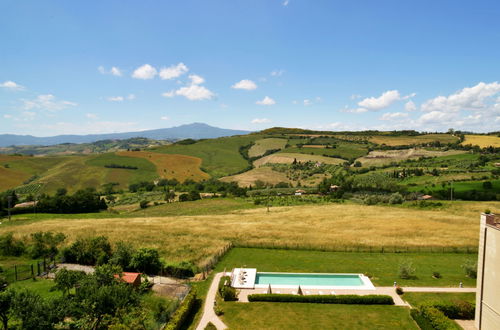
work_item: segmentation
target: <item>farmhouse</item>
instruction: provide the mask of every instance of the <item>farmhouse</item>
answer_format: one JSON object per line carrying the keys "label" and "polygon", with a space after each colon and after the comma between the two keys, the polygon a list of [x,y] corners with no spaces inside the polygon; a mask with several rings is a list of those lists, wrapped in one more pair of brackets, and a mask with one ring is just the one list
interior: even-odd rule
{"label": "farmhouse", "polygon": [[301,189],[299,189],[295,191],[295,195],[297,196],[301,196],[301,195],[306,193],[306,191]]}

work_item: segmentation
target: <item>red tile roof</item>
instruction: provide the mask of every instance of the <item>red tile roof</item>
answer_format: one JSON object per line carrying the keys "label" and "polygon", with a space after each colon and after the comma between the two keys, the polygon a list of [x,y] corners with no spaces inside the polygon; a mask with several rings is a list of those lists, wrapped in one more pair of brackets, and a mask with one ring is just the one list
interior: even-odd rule
{"label": "red tile roof", "polygon": [[[128,272],[124,272],[122,278],[121,276],[121,280],[127,283],[133,284],[141,274],[141,273]],[[118,274],[114,274],[115,278],[118,278],[119,276]]]}

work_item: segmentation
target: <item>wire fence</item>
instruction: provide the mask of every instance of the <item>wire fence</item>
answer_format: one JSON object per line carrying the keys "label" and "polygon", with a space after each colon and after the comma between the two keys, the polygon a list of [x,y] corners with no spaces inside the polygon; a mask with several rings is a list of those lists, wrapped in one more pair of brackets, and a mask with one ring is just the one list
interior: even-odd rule
{"label": "wire fence", "polygon": [[13,282],[25,280],[33,278],[39,276],[43,276],[47,275],[50,270],[56,267],[55,259],[45,259],[31,263],[15,265],[4,269],[2,274],[8,282]]}

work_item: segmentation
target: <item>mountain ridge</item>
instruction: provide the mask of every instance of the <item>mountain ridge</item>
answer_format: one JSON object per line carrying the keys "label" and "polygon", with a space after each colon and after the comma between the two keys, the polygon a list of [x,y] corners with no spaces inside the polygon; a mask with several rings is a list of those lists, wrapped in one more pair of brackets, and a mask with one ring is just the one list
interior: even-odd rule
{"label": "mountain ridge", "polygon": [[124,139],[140,137],[158,140],[175,140],[191,138],[196,139],[216,138],[225,136],[240,135],[251,133],[250,131],[227,129],[211,126],[206,123],[194,123],[166,128],[132,132],[95,134],[79,135],[60,135],[45,137],[38,137],[30,135],[0,134],[0,147],[4,147],[20,145],[51,145],[67,143],[90,143],[102,140]]}

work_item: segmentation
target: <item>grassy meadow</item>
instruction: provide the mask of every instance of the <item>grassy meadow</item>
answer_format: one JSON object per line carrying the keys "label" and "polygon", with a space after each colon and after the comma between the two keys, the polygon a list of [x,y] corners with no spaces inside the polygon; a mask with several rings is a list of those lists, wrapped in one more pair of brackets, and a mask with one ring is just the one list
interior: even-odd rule
{"label": "grassy meadow", "polygon": [[[353,204],[333,204],[273,207],[268,214],[265,208],[257,208],[243,209],[238,205],[228,206],[227,213],[215,215],[208,202],[202,200],[190,203],[178,203],[156,209],[152,207],[143,212],[155,212],[160,209],[158,216],[137,212],[137,217],[132,218],[112,217],[98,218],[104,214],[69,217],[54,215],[38,220],[15,220],[10,223],[5,222],[0,229],[0,234],[11,231],[20,236],[39,231],[48,231],[65,232],[69,243],[80,236],[107,235],[112,242],[126,241],[135,246],[145,246],[158,248],[163,257],[172,261],[188,260],[201,265],[228,243],[244,246],[310,249],[322,250],[365,249],[377,249],[395,247],[414,249],[430,247],[439,248],[465,247],[478,248],[479,213],[487,208],[498,213],[500,202],[456,202],[452,204],[446,203],[439,209],[425,210],[408,206],[395,207],[385,206],[368,206]],[[185,215],[169,216],[162,208],[171,208],[182,207],[188,209],[194,208],[197,203],[207,203],[199,209],[199,215]]]}
{"label": "grassy meadow", "polygon": [[375,135],[369,138],[370,142],[381,145],[384,144],[390,146],[412,145],[415,144],[423,144],[438,141],[443,144],[452,143],[457,142],[458,138],[450,134],[425,134],[427,135],[407,136]]}
{"label": "grassy meadow", "polygon": [[412,148],[412,149],[397,150],[377,151],[371,151],[368,155],[361,157],[356,160],[361,162],[362,166],[368,167],[371,166],[379,166],[393,163],[394,162],[400,162],[409,159],[416,159],[422,157],[439,157],[452,156],[467,153],[464,151],[457,150],[439,151],[429,150]]}
{"label": "grassy meadow", "polygon": [[426,304],[445,303],[459,301],[466,301],[475,304],[476,293],[435,293],[413,292],[407,292],[401,297],[413,306],[417,306],[422,304]]}
{"label": "grassy meadow", "polygon": [[249,149],[248,153],[249,157],[256,157],[261,156],[268,150],[283,149],[287,143],[287,139],[277,138],[264,138],[266,139],[257,140],[253,146]]}
{"label": "grassy meadow", "polygon": [[280,164],[291,164],[295,159],[299,162],[306,162],[308,161],[319,162],[327,164],[332,164],[336,165],[341,164],[346,161],[339,158],[327,157],[320,155],[313,154],[295,153],[285,153],[280,152],[266,156],[254,161],[254,166],[259,167],[269,163]]}

